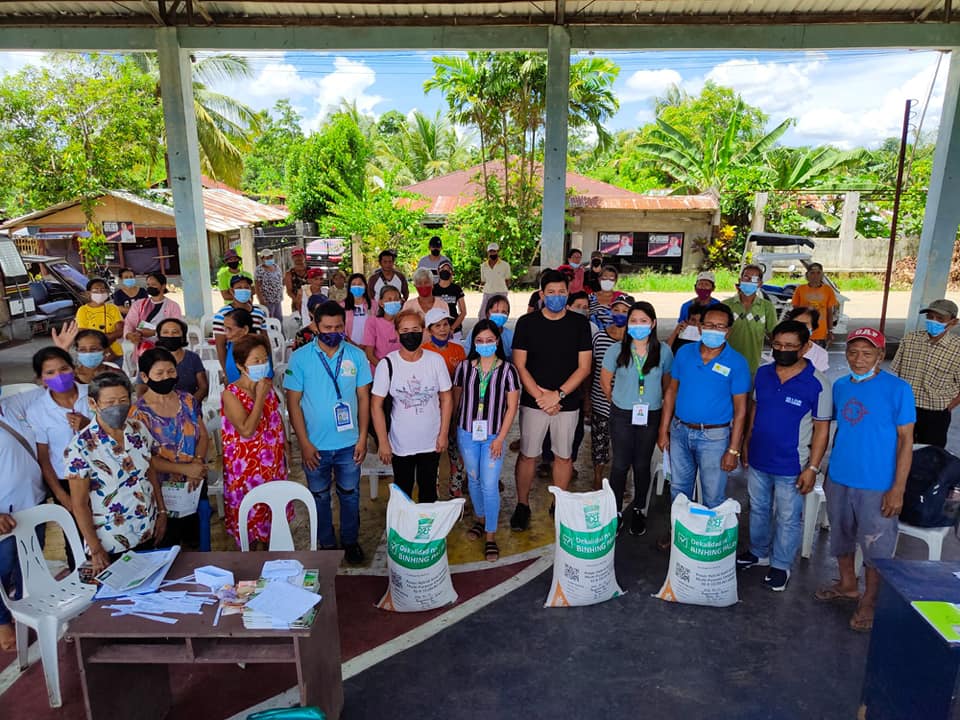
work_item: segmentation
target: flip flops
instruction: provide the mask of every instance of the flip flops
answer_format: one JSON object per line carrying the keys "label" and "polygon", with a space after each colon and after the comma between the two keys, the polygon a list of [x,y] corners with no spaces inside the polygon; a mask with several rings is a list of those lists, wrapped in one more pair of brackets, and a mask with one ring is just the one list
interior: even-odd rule
{"label": "flip flops", "polygon": [[846,601],[853,601],[855,602],[860,600],[860,596],[859,591],[852,595],[838,590],[836,586],[829,586],[820,589],[814,593],[814,598],[819,601],[823,602]]}

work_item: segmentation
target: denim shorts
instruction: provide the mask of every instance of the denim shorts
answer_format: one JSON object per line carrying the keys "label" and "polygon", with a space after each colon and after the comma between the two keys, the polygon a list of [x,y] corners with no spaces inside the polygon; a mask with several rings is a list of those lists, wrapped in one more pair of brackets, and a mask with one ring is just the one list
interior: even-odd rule
{"label": "denim shorts", "polygon": [[884,491],[855,488],[834,482],[828,477],[824,485],[827,502],[827,510],[830,523],[830,550],[832,555],[837,556],[855,553],[858,543],[862,550],[864,563],[871,568],[874,560],[892,558],[896,547],[898,528],[897,516],[883,517],[881,510]]}

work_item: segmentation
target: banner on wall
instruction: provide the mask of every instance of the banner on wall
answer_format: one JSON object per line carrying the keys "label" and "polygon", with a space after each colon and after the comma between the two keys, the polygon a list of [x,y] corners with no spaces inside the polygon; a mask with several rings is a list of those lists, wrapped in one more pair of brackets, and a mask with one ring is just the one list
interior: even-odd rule
{"label": "banner on wall", "polygon": [[136,242],[135,224],[131,221],[104,221],[102,224],[105,237],[107,242],[132,243]]}

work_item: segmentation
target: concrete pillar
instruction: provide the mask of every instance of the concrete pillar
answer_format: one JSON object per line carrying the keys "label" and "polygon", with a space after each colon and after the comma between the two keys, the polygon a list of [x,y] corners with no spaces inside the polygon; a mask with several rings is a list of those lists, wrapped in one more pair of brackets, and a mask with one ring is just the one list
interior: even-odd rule
{"label": "concrete pillar", "polygon": [[850,271],[854,270],[855,260],[856,226],[858,217],[860,194],[856,192],[845,192],[841,215],[841,222],[839,232],[839,266],[841,270]]}
{"label": "concrete pillar", "polygon": [[177,236],[184,297],[184,313],[188,318],[197,319],[212,312],[209,258],[201,189],[201,175],[192,82],[191,62],[188,53],[179,47],[176,28],[166,27],[155,30],[170,177],[169,182],[172,188]]}
{"label": "concrete pillar", "polygon": [[917,258],[917,265],[906,322],[906,331],[915,330],[919,323],[919,310],[925,303],[945,296],[954,246],[960,220],[960,161],[960,52],[955,47],[951,53],[949,69],[924,217],[923,228]]}
{"label": "concrete pillar", "polygon": [[765,210],[768,200],[768,192],[757,192],[755,194],[753,214],[751,220],[751,232],[764,232],[765,228]]}
{"label": "concrete pillar", "polygon": [[357,234],[353,234],[351,237],[351,264],[354,273],[361,273],[365,274],[362,241],[361,235]]}
{"label": "concrete pillar", "polygon": [[541,239],[541,267],[556,267],[563,263],[565,226],[566,174],[570,62],[570,36],[567,28],[553,24],[549,29],[546,101],[544,173],[544,184]]}
{"label": "concrete pillar", "polygon": [[254,230],[252,226],[240,227],[240,237],[238,253],[241,257],[242,262],[242,266],[246,272],[253,276],[258,263],[255,245],[254,234]]}

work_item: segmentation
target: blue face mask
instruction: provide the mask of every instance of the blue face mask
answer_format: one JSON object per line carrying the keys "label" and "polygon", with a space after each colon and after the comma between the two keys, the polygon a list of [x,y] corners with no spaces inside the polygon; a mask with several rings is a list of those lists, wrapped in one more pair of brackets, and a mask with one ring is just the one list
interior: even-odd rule
{"label": "blue face mask", "polygon": [[494,355],[496,351],[497,345],[496,343],[476,343],[475,348],[480,357],[486,358]]}
{"label": "blue face mask", "polygon": [[866,380],[870,378],[875,374],[876,368],[874,368],[867,372],[863,374],[858,374],[854,372],[852,368],[850,368],[850,376],[853,380],[858,382]]}
{"label": "blue face mask", "polygon": [[122,284],[126,287],[136,287],[136,278],[122,278]]}
{"label": "blue face mask", "polygon": [[364,286],[354,285],[350,287],[350,292],[353,297],[358,298],[363,297],[365,290]]}
{"label": "blue face mask", "polygon": [[548,295],[544,297],[544,305],[550,312],[557,313],[562,312],[566,306],[567,299],[567,295]]}
{"label": "blue face mask", "polygon": [[573,269],[577,269],[580,267],[581,263],[579,262],[568,261],[569,266]]}
{"label": "blue face mask", "polygon": [[265,259],[264,261],[264,265],[268,267],[271,267],[275,265],[275,260],[273,259]]}
{"label": "blue face mask", "polygon": [[254,383],[267,377],[269,372],[269,363],[262,363],[264,364],[252,365],[247,365],[247,374]]}
{"label": "blue face mask", "polygon": [[78,352],[77,359],[79,364],[89,369],[92,369],[98,367],[102,364],[104,357],[104,351],[96,351],[92,352]]}
{"label": "blue face mask", "polygon": [[713,349],[721,347],[726,342],[726,335],[724,332],[716,330],[703,330],[701,333],[701,342],[707,347]]}
{"label": "blue face mask", "polygon": [[431,340],[434,345],[439,348],[444,348],[449,343],[449,339],[445,340],[441,340],[435,336],[431,334]]}
{"label": "blue face mask", "polygon": [[496,325],[501,328],[505,325],[508,319],[508,315],[503,313],[490,313],[489,319]]}
{"label": "blue face mask", "polygon": [[248,288],[237,288],[232,291],[235,300],[240,303],[247,303],[250,301],[252,294],[252,290]]}
{"label": "blue face mask", "polygon": [[612,324],[617,327],[625,327],[627,323],[628,314],[623,313],[611,313]]}
{"label": "blue face mask", "polygon": [[947,327],[946,323],[939,322],[928,318],[925,323],[927,333],[933,337],[937,337],[946,331]]}
{"label": "blue face mask", "polygon": [[739,288],[741,292],[745,295],[750,296],[754,295],[758,289],[758,283],[742,281],[739,284]]}
{"label": "blue face mask", "polygon": [[384,311],[386,315],[393,316],[400,312],[402,305],[401,301],[391,301],[384,303]]}
{"label": "blue face mask", "polygon": [[650,336],[653,328],[649,325],[630,325],[628,328],[628,332],[631,337],[636,340],[643,340]]}

